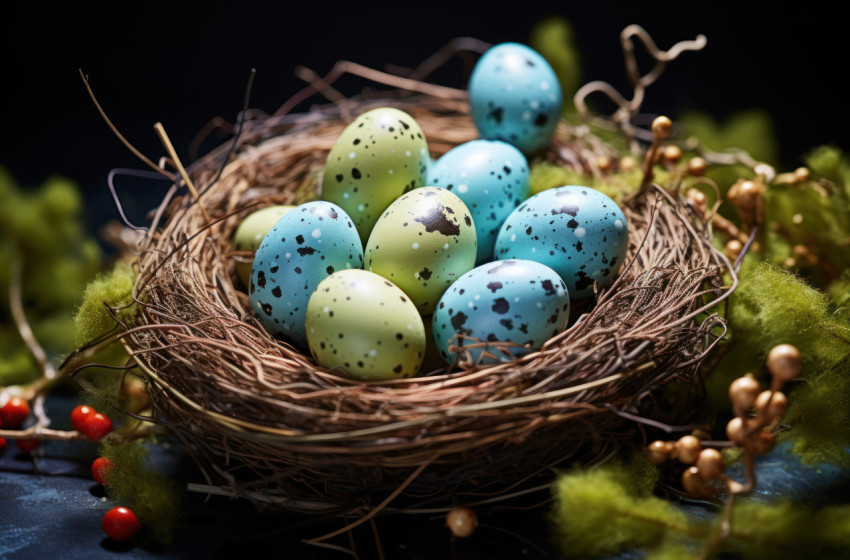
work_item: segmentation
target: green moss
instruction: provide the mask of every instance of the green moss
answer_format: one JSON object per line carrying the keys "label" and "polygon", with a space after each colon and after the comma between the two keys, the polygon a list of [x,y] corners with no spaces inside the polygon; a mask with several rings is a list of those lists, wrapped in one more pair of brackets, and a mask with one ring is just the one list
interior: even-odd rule
{"label": "green moss", "polygon": [[668,501],[652,496],[651,492],[657,480],[657,470],[644,459],[642,453],[635,453],[631,464],[614,463],[593,470],[577,469],[560,476],[553,486],[554,504],[552,515],[555,540],[565,554],[572,557],[593,557],[618,553],[627,548],[655,548],[661,544],[670,528],[690,533],[692,522],[685,513],[677,509]]}
{"label": "green moss", "polygon": [[108,312],[105,305],[114,309],[119,318],[128,319],[134,312],[132,295],[135,281],[135,275],[131,267],[123,261],[118,261],[112,270],[107,273],[99,275],[86,287],[83,296],[83,300],[74,319],[76,343],[80,345],[96,338],[111,330],[115,325],[113,318]]}
{"label": "green moss", "polygon": [[532,30],[529,45],[543,56],[549,62],[558,78],[563,94],[565,107],[571,107],[574,94],[582,84],[582,76],[580,55],[575,44],[575,33],[573,27],[564,17],[553,16],[540,21]]}
{"label": "green moss", "polygon": [[140,522],[150,531],[153,538],[164,544],[170,544],[180,519],[180,504],[182,492],[173,480],[152,468],[147,447],[141,442],[135,442],[111,444],[106,443],[100,444],[100,455],[112,461],[114,466],[105,480],[109,497],[133,510]]}
{"label": "green moss", "polygon": [[817,557],[834,558],[850,548],[850,506],[846,505],[813,509],[797,507],[785,499],[767,503],[738,498],[732,509],[731,532],[727,540],[720,537],[720,509],[710,519],[697,519],[689,516],[668,501],[651,494],[653,476],[647,476],[647,464],[641,452],[629,463],[613,462],[596,469],[580,469],[560,475],[553,486],[554,502],[551,517],[555,541],[563,555],[570,558],[591,558],[641,550],[651,559],[674,560],[699,557],[705,553],[708,558],[733,556],[746,559],[803,557],[808,554]]}
{"label": "green moss", "polygon": [[850,457],[845,449],[850,443],[850,336],[850,322],[847,314],[837,313],[825,294],[811,287],[798,277],[771,264],[761,262],[742,272],[740,288],[731,298],[728,313],[733,340],[731,348],[713,371],[707,383],[708,394],[717,409],[728,410],[728,385],[733,379],[751,371],[766,385],[770,382],[763,365],[768,351],[777,344],[790,343],[798,347],[803,357],[802,382],[793,382],[785,388],[791,404],[783,422],[792,428],[781,437],[792,441],[792,448],[809,465],[825,460],[850,467]]}
{"label": "green moss", "polygon": [[[581,185],[593,187],[614,200],[619,204],[624,198],[638,189],[642,181],[643,176],[641,171],[637,170],[625,173],[616,173],[600,178],[584,175],[547,161],[532,161],[529,178],[531,195],[533,195],[548,189],[566,185]],[[671,179],[668,172],[660,168],[655,170],[655,182],[664,185]]]}

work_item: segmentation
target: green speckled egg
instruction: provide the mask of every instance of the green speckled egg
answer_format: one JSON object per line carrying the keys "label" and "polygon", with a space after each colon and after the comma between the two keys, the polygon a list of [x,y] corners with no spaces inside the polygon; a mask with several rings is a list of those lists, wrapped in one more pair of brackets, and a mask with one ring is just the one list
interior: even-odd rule
{"label": "green speckled egg", "polygon": [[411,377],[418,373],[426,351],[426,338],[424,324],[416,308],[402,290],[384,278],[368,271],[356,269],[336,271],[321,282],[309,300],[305,325],[309,349],[316,361],[324,367],[341,370],[356,379],[367,381]]}
{"label": "green speckled egg", "polygon": [[408,294],[422,315],[432,313],[443,292],[458,278],[475,266],[477,251],[476,231],[469,210],[459,197],[447,190],[435,187],[424,187],[407,193],[391,204],[377,222],[369,238],[364,255],[364,268],[387,278]]}
{"label": "green speckled egg", "polygon": [[[245,217],[234,233],[233,244],[235,251],[249,251],[255,253],[266,235],[276,223],[278,219],[295,207],[288,205],[277,205],[263,208],[252,213]],[[237,276],[244,286],[249,286],[252,263],[248,261],[236,263],[236,272]]]}
{"label": "green speckled egg", "polygon": [[361,237],[361,241],[365,244],[371,230],[381,214],[393,201],[406,192],[425,185],[430,157],[426,140],[419,126],[409,114],[394,108],[384,107],[369,111],[359,116],[343,131],[330,151],[325,166],[322,187],[322,198],[338,205],[345,210],[352,219]]}

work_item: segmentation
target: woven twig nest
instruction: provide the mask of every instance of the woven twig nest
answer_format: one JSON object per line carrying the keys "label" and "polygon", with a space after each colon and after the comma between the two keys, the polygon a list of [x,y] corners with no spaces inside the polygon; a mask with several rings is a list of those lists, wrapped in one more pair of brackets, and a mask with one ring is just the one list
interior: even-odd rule
{"label": "woven twig nest", "polygon": [[[384,505],[402,495],[447,504],[462,494],[504,496],[534,476],[566,461],[590,462],[607,454],[634,430],[634,424],[611,412],[611,407],[652,415],[651,391],[673,379],[693,380],[712,340],[707,334],[719,321],[706,311],[729,293],[720,276],[729,263],[711,245],[711,232],[702,215],[687,205],[682,197],[654,185],[626,201],[623,210],[629,222],[630,248],[619,278],[580,314],[564,332],[548,341],[543,349],[514,362],[490,366],[471,365],[391,382],[369,383],[351,380],[315,364],[312,359],[269,335],[252,314],[245,289],[235,279],[231,238],[242,217],[264,205],[293,203],[317,190],[327,152],[349,121],[374,106],[395,106],[411,114],[423,129],[434,156],[477,136],[463,92],[439,90],[436,95],[389,95],[377,100],[349,99],[305,113],[247,121],[238,141],[221,147],[190,169],[201,196],[167,197],[142,245],[136,289],[141,304],[134,324],[125,325],[124,345],[149,379],[156,412],[187,445],[212,486],[235,495],[297,511],[327,511]],[[542,157],[579,170],[605,146],[560,122],[553,144]]]}

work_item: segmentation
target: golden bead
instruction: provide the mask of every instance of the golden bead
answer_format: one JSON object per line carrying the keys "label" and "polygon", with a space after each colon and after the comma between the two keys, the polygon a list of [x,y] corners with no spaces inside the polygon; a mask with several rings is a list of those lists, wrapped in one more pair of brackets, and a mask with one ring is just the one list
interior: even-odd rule
{"label": "golden bead", "polygon": [[736,239],[732,239],[725,244],[724,251],[724,255],[731,260],[736,259],[740,254],[743,249],[743,244]]}
{"label": "golden bead", "polygon": [[682,155],[682,150],[677,146],[673,145],[669,145],[664,148],[663,153],[663,158],[671,163],[676,163],[681,159]]}
{"label": "golden bead", "polygon": [[607,156],[602,155],[597,157],[595,161],[596,165],[602,173],[607,173],[612,169],[613,165],[611,158]]}
{"label": "golden bead", "polygon": [[446,521],[446,525],[455,537],[462,538],[466,538],[472,535],[478,526],[477,514],[470,508],[463,506],[456,506],[447,514]]}
{"label": "golden bead", "polygon": [[800,352],[795,346],[788,344],[781,344],[774,347],[769,351],[766,362],[767,368],[773,377],[786,382],[795,378],[800,373],[802,366],[802,361]]}
{"label": "golden bead", "polygon": [[696,176],[703,176],[706,172],[707,168],[707,164],[706,160],[701,157],[694,157],[688,161],[686,170],[689,175]]}
{"label": "golden bead", "polygon": [[726,433],[729,440],[739,446],[745,444],[745,427],[743,419],[739,417],[735,417],[728,422],[726,429]]}
{"label": "golden bead", "polygon": [[695,188],[691,188],[686,191],[686,195],[688,199],[692,201],[697,205],[704,208],[707,204],[707,198],[705,194],[701,191]]}
{"label": "golden bead", "polygon": [[788,407],[788,400],[785,394],[779,391],[762,391],[755,400],[755,407],[760,414],[764,415],[768,422],[782,418],[786,412]]}
{"label": "golden bead", "polygon": [[785,268],[795,268],[797,264],[796,260],[792,257],[788,257],[783,261],[782,266]]}
{"label": "golden bead", "polygon": [[758,184],[753,181],[746,180],[739,183],[734,202],[736,206],[744,210],[750,210],[755,207],[758,197],[762,194],[762,190]]}
{"label": "golden bead", "polygon": [[670,454],[672,450],[672,446],[668,442],[657,440],[648,445],[646,449],[646,455],[648,460],[655,465],[660,465],[666,462],[670,458]]}
{"label": "golden bead", "polygon": [[692,466],[685,471],[682,476],[682,487],[687,493],[695,497],[706,498],[710,497],[714,495],[714,490],[708,485],[696,466]]}
{"label": "golden bead", "polygon": [[808,168],[804,167],[799,167],[793,172],[794,178],[796,182],[802,182],[807,181],[810,177],[810,172]]}
{"label": "golden bead", "polygon": [[724,466],[721,453],[715,449],[711,448],[707,448],[702,450],[697,460],[696,465],[702,477],[707,480],[712,479],[719,478],[724,471]]}
{"label": "golden bead", "polygon": [[698,457],[701,450],[701,445],[699,440],[690,434],[679,439],[675,444],[676,454],[676,458],[684,464],[693,464]]}
{"label": "golden bead", "polygon": [[634,157],[630,156],[624,156],[619,163],[619,168],[621,172],[630,172],[634,171],[637,167],[637,162]]}
{"label": "golden bead", "polygon": [[664,140],[668,138],[672,130],[672,122],[667,116],[659,116],[652,121],[651,129],[655,140]]}
{"label": "golden bead", "polygon": [[729,387],[729,397],[734,406],[742,411],[745,411],[753,406],[761,388],[759,382],[749,373],[744,376],[734,380]]}

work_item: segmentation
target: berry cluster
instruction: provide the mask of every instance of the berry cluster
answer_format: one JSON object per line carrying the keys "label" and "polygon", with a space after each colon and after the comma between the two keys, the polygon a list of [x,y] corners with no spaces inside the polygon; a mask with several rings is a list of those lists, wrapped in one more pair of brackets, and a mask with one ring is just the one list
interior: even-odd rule
{"label": "berry cluster", "polygon": [[675,442],[663,441],[654,441],[646,448],[647,458],[657,466],[674,459],[686,465],[692,465],[682,473],[682,487],[687,494],[705,499],[715,495],[716,488],[707,483],[716,479],[725,485],[730,494],[745,494],[750,492],[755,485],[754,456],[771,451],[775,442],[775,432],[788,407],[787,397],[781,392],[785,383],[795,378],[803,366],[798,348],[788,344],[781,344],[771,349],[768,355],[766,365],[772,379],[770,390],[762,390],[758,380],[750,373],[730,383],[729,396],[735,416],[727,424],[726,433],[731,444],[743,448],[746,460],[747,482],[741,483],[725,475],[723,457],[717,449],[703,446],[702,442],[694,435],[684,436]]}

